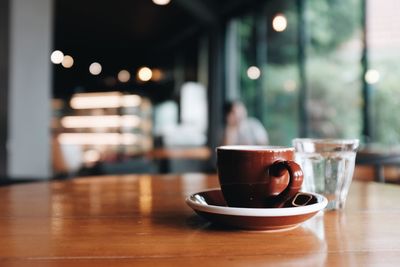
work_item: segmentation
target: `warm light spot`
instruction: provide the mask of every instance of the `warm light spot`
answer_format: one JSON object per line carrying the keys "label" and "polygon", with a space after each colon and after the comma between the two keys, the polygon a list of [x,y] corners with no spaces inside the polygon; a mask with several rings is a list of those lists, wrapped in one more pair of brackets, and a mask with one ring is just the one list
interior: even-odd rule
{"label": "warm light spot", "polygon": [[140,96],[136,95],[125,95],[123,96],[122,97],[122,101],[121,106],[126,107],[135,107],[140,105],[142,101],[142,98]]}
{"label": "warm light spot", "polygon": [[139,139],[137,135],[129,133],[70,133],[63,133],[58,136],[59,144],[72,145],[132,145],[138,143]]}
{"label": "warm light spot", "polygon": [[143,68],[140,68],[138,72],[138,76],[139,80],[144,81],[149,81],[152,77],[152,70],[150,68],[146,67],[141,67]]}
{"label": "warm light spot", "polygon": [[166,5],[170,3],[170,0],[152,0],[154,4],[159,5]]}
{"label": "warm light spot", "polygon": [[102,70],[102,65],[97,62],[92,63],[89,67],[89,72],[93,75],[98,75],[100,74]]}
{"label": "warm light spot", "polygon": [[163,78],[163,74],[161,70],[159,69],[153,69],[152,72],[152,76],[151,80],[153,81],[157,81],[156,82],[161,80]]}
{"label": "warm light spot", "polygon": [[128,127],[137,127],[141,121],[139,117],[135,115],[125,115],[121,116],[117,115],[106,115],[102,116],[66,116],[61,119],[61,125],[65,128],[100,128],[107,127],[111,128]]}
{"label": "warm light spot", "polygon": [[377,83],[380,79],[380,74],[377,70],[373,69],[371,69],[367,71],[365,75],[365,81],[369,84],[373,84]]}
{"label": "warm light spot", "polygon": [[56,50],[54,51],[53,51],[50,58],[52,63],[57,64],[58,64],[62,63],[64,56],[63,52],[59,51],[60,50]]}
{"label": "warm light spot", "polygon": [[61,63],[64,68],[70,68],[72,67],[74,63],[74,59],[70,56],[69,55],[65,55],[62,61],[62,63]]}
{"label": "warm light spot", "polygon": [[119,92],[106,92],[104,93],[82,93],[76,94],[71,98],[70,104],[73,109],[82,109],[105,108],[109,108],[130,107],[135,107],[140,105],[142,100],[140,96],[136,95],[123,95]]}
{"label": "warm light spot", "polygon": [[280,32],[284,31],[287,27],[287,21],[286,17],[282,14],[279,14],[274,17],[272,22],[272,26],[275,31]]}
{"label": "warm light spot", "polygon": [[84,161],[88,163],[93,163],[99,161],[101,157],[100,152],[96,150],[92,149],[93,150],[89,150],[85,151],[83,157],[84,157]]}
{"label": "warm light spot", "polygon": [[140,117],[133,115],[124,115],[119,118],[120,127],[125,127],[127,128],[132,127],[136,127],[140,125],[141,121]]}
{"label": "warm light spot", "polygon": [[261,72],[259,68],[255,66],[250,66],[252,67],[249,67],[247,71],[247,75],[250,79],[255,80],[259,78],[261,74]]}
{"label": "warm light spot", "polygon": [[142,215],[147,215],[151,213],[152,209],[152,177],[148,175],[141,175],[139,181],[139,208]]}
{"label": "warm light spot", "polygon": [[121,95],[117,92],[110,92],[108,93],[86,93],[76,94],[71,98],[70,104],[73,109],[83,109],[104,108],[117,108],[121,106],[120,101]]}
{"label": "warm light spot", "polygon": [[118,80],[123,83],[127,82],[129,81],[131,76],[129,72],[130,71],[125,70],[121,70],[118,74]]}

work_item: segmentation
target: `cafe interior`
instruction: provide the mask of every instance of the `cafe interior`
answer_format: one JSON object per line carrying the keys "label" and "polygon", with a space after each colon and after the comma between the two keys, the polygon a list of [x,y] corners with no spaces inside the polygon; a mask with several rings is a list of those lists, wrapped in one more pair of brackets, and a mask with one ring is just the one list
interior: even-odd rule
{"label": "cafe interior", "polygon": [[139,173],[154,173],[215,172],[215,147],[222,144],[226,122],[224,104],[237,99],[243,103],[249,116],[259,120],[268,133],[268,145],[289,146],[294,137],[324,138],[359,138],[362,144],[355,175],[360,179],[397,181],[400,177],[397,166],[400,158],[400,123],[395,112],[399,103],[397,82],[400,69],[398,62],[400,41],[399,21],[393,11],[398,2],[387,0],[388,4],[380,4],[376,1],[351,0],[344,8],[342,1],[183,1],[117,0],[111,4],[107,1],[42,1],[30,6],[22,1],[11,1],[3,7],[2,39],[0,174],[4,184],[32,180],[67,179],[79,176]]}
{"label": "cafe interior", "polygon": [[[216,147],[226,144],[226,132],[228,121],[228,103],[240,103],[246,114],[265,130],[265,139],[260,145],[291,147],[294,138],[347,139],[360,139],[360,144],[355,162],[353,181],[368,184],[387,184],[397,187],[400,182],[400,120],[397,112],[400,106],[400,21],[398,0],[111,0],[6,0],[0,2],[0,189],[13,190],[27,186],[54,185],[53,195],[66,185],[88,185],[94,181],[104,186],[93,187],[90,210],[102,211],[98,197],[106,188],[108,179],[116,179],[110,190],[134,190],[127,183],[137,178],[139,189],[151,194],[149,186],[154,179],[174,184],[172,177],[183,177],[187,188],[197,188],[199,176],[217,180]],[[48,254],[26,255],[21,264],[31,264],[30,257],[49,263],[43,256],[62,258],[61,249]],[[157,205],[140,195],[141,212]],[[60,199],[47,198],[45,204],[53,210]],[[13,199],[27,199],[23,197],[37,191],[30,190],[13,195]],[[82,264],[91,259],[82,252]],[[129,252],[123,249],[115,260]],[[1,257],[8,251],[0,246]],[[153,254],[147,264],[157,259]],[[230,145],[247,145],[233,141]]]}

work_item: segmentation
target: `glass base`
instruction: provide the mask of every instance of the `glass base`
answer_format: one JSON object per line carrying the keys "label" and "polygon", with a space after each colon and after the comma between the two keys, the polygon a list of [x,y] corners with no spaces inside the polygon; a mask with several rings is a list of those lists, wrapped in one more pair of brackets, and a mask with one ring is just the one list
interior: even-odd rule
{"label": "glass base", "polygon": [[344,209],[344,203],[342,201],[336,200],[329,200],[327,206],[326,205],[325,210],[340,210]]}

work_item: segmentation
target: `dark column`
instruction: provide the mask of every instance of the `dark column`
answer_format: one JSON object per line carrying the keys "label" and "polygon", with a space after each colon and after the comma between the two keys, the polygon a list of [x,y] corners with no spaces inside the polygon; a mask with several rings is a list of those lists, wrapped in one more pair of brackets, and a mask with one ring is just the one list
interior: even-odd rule
{"label": "dark column", "polygon": [[361,80],[363,85],[362,90],[363,101],[362,114],[363,122],[362,135],[366,143],[370,142],[372,138],[371,123],[371,112],[370,108],[371,104],[371,86],[367,83],[365,79],[365,75],[368,70],[369,66],[368,61],[368,55],[367,32],[367,20],[366,22],[367,7],[366,0],[361,1],[362,8],[361,16],[362,30],[362,43],[363,45],[361,62],[362,66],[362,75]]}
{"label": "dark column", "polygon": [[256,98],[254,102],[255,104],[255,112],[256,116],[260,121],[264,122],[264,114],[263,109],[265,101],[264,97],[265,97],[264,91],[267,84],[263,84],[264,76],[267,75],[267,40],[267,18],[265,10],[265,5],[261,6],[258,6],[258,11],[256,11],[256,22],[255,26],[256,30],[256,66],[261,70],[261,74],[260,78],[256,80]]}
{"label": "dark column", "polygon": [[308,137],[309,133],[309,126],[307,110],[308,110],[308,93],[306,71],[306,52],[307,36],[305,16],[305,0],[297,0],[298,29],[298,57],[299,77],[300,81],[299,92],[299,118],[300,122],[299,127],[299,133],[300,137]]}
{"label": "dark column", "polygon": [[8,120],[7,118],[8,114],[8,91],[9,57],[8,59],[9,51],[9,17],[10,5],[9,0],[2,0],[0,3],[0,179],[5,179],[7,171],[6,169],[7,165],[7,151],[6,146],[7,142]]}
{"label": "dark column", "polygon": [[224,81],[223,77],[224,77],[223,61],[224,57],[224,28],[219,24],[214,26],[210,33],[209,60],[209,83],[208,94],[209,116],[208,144],[213,150],[221,142],[223,127],[223,103],[224,99],[223,95]]}

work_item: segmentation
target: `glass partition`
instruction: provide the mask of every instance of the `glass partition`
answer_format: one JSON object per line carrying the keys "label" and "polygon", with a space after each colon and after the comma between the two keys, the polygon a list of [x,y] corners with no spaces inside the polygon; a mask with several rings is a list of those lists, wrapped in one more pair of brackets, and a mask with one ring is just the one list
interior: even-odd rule
{"label": "glass partition", "polygon": [[307,85],[309,92],[307,102],[309,125],[309,136],[320,138],[350,138],[359,137],[361,133],[362,119],[361,107],[362,101],[361,90],[362,86],[361,75],[362,71],[361,66],[362,44],[361,36],[362,32],[361,23],[361,9],[360,0],[340,0],[336,1],[320,0],[307,1],[306,12],[307,16],[306,27],[308,34],[306,67]]}
{"label": "glass partition", "polygon": [[367,41],[369,49],[369,68],[364,78],[369,85],[371,90],[373,135],[375,142],[387,145],[400,144],[400,121],[396,112],[400,104],[400,49],[400,20],[398,14],[400,7],[400,2],[397,0],[367,0],[367,26],[368,32],[367,37]]}
{"label": "glass partition", "polygon": [[[303,1],[304,7],[297,5],[302,1],[281,1],[273,0],[260,5],[257,9],[231,21],[228,27],[228,36],[232,36],[232,30],[236,33],[235,46],[227,45],[227,56],[237,56],[237,73],[240,79],[237,85],[237,95],[246,105],[250,114],[261,120],[269,133],[270,145],[290,145],[292,139],[300,135],[300,128],[307,124],[306,135],[311,137],[332,138],[360,138],[362,129],[362,67],[361,63],[362,45],[361,0],[317,0]],[[303,109],[306,113],[306,121],[300,116]],[[227,77],[230,85],[235,78]],[[227,87],[229,97],[229,91],[236,87]],[[299,52],[302,45],[304,53]],[[302,102],[301,97],[306,98]]]}

